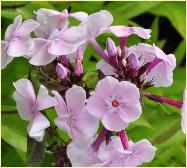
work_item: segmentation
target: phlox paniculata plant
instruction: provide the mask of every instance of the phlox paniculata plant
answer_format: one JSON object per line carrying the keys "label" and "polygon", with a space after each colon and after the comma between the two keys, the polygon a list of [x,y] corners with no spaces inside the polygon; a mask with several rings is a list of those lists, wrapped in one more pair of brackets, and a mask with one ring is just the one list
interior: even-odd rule
{"label": "phlox paniculata plant", "polygon": [[[128,35],[136,35],[143,39],[150,39],[152,30],[139,27],[129,27],[121,25],[112,25],[113,17],[110,12],[103,10],[89,15],[84,12],[69,13],[66,9],[61,12],[42,8],[35,12],[35,19],[22,21],[22,16],[17,16],[11,25],[9,25],[5,33],[5,39],[1,43],[1,69],[6,68],[11,61],[17,57],[25,57],[32,66],[42,67],[49,64],[54,67],[52,73],[57,76],[57,80],[52,80],[53,83],[58,82],[62,88],[59,91],[54,88],[46,88],[45,82],[40,86],[38,91],[34,90],[31,79],[20,79],[13,83],[16,90],[13,95],[16,102],[18,112],[21,119],[29,121],[27,129],[29,136],[39,142],[43,140],[46,130],[56,130],[50,126],[50,122],[42,111],[49,108],[54,108],[57,114],[54,123],[61,131],[66,131],[72,142],[65,143],[61,148],[56,149],[60,154],[58,159],[55,163],[56,166],[107,166],[134,167],[153,160],[155,155],[156,149],[147,139],[142,139],[136,142],[129,139],[125,130],[129,125],[141,117],[144,97],[156,102],[168,104],[182,110],[182,121],[181,123],[183,132],[186,132],[185,126],[186,104],[178,101],[166,98],[146,92],[146,89],[153,87],[169,87],[173,82],[173,71],[176,66],[176,57],[172,54],[167,54],[154,44],[139,43],[127,48]],[[85,52],[88,44],[92,45],[101,57],[101,60],[97,63],[96,68],[99,80],[94,88],[89,88],[85,83],[83,79],[85,74],[83,65]],[[106,49],[102,49],[95,38],[105,33],[110,33],[119,38],[119,44],[115,44],[109,36],[106,41]],[[75,26],[70,26],[69,19],[71,17],[81,22]],[[31,33],[34,33],[34,37],[31,37]]]}

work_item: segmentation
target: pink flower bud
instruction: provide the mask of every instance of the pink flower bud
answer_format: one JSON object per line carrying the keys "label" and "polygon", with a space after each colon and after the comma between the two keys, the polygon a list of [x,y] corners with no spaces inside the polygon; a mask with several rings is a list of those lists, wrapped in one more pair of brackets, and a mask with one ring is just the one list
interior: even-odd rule
{"label": "pink flower bud", "polygon": [[62,64],[58,63],[56,67],[56,71],[59,78],[61,79],[65,79],[67,76],[68,71],[67,70]]}
{"label": "pink flower bud", "polygon": [[75,69],[75,71],[74,72],[76,76],[79,76],[83,74],[83,68],[82,61],[81,63],[78,59]]}
{"label": "pink flower bud", "polygon": [[106,44],[106,48],[109,56],[113,57],[117,55],[117,49],[115,45],[115,44],[111,38],[107,38]]}
{"label": "pink flower bud", "polygon": [[138,56],[137,55],[132,53],[132,54],[128,56],[128,60],[130,68],[131,69],[137,69],[139,67],[139,63]]}
{"label": "pink flower bud", "polygon": [[78,48],[78,53],[76,57],[77,59],[77,61],[82,62],[83,60],[83,51],[81,47]]}
{"label": "pink flower bud", "polygon": [[82,63],[83,59],[83,51],[81,47],[79,47],[78,50],[78,54],[76,56],[77,62],[74,73],[75,73],[76,76],[79,76],[83,74],[83,67]]}

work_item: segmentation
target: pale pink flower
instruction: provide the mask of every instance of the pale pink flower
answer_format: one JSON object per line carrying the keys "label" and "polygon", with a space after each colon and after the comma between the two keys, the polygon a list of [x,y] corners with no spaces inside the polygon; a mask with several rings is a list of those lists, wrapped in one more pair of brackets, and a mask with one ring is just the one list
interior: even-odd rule
{"label": "pale pink flower", "polygon": [[55,96],[56,100],[58,101],[58,105],[55,108],[57,112],[58,117],[55,120],[55,124],[62,130],[67,131],[68,134],[73,140],[77,145],[85,145],[84,142],[85,138],[87,140],[95,134],[98,128],[99,120],[89,114],[85,106],[86,97],[86,93],[82,87],[74,86],[73,87],[67,90],[65,94],[65,98],[66,102],[64,100],[60,95],[58,92],[54,91],[52,92]]}
{"label": "pale pink flower", "polygon": [[34,43],[31,37],[30,38],[30,33],[34,31],[39,25],[40,24],[31,19],[26,21],[22,22],[22,17],[23,16],[19,15],[14,20],[13,24],[9,25],[5,33],[5,41],[2,41],[1,44],[1,50],[2,48],[1,56],[1,69],[3,69],[10,63],[13,58],[13,57],[17,57],[24,56],[34,47]]}
{"label": "pale pink flower", "polygon": [[81,21],[86,19],[87,18],[87,14],[83,12],[78,12],[70,14],[69,15],[67,10],[60,12],[48,9],[42,9],[44,8],[40,9],[36,12],[37,16],[37,20],[40,24],[39,28],[35,31],[36,34],[38,38],[34,39],[34,43],[35,45],[33,50],[28,54],[31,58],[30,63],[37,66],[44,65],[46,65],[50,63],[56,58],[61,55],[66,55],[71,54],[76,51],[78,47],[82,44],[85,36],[85,32],[79,27],[72,27],[68,28],[68,17],[73,17]]}
{"label": "pale pink flower", "polygon": [[[140,67],[147,63],[150,63],[150,66],[148,66],[146,73],[141,76],[144,80],[149,81],[156,87],[166,87],[170,86],[173,82],[173,70],[175,69],[176,65],[176,59],[174,55],[172,54],[166,55],[163,51],[153,44],[153,46],[148,44],[140,43],[136,46],[134,46],[125,49],[125,58],[123,59],[129,59],[129,60],[133,61],[133,66],[131,63],[130,65],[131,67],[136,66],[136,68]],[[96,65],[96,69],[98,69],[102,71],[105,75],[112,75],[117,77],[118,76],[114,69],[110,64],[103,60],[102,60]],[[132,55],[137,60],[132,60],[131,59]]]}
{"label": "pale pink flower", "polygon": [[130,122],[134,121],[140,117],[141,113],[141,105],[139,100],[140,98],[140,94],[138,88],[133,84],[129,82],[125,81],[120,82],[116,79],[110,76],[108,76],[98,82],[96,87],[95,90],[95,94],[91,96],[88,100],[87,107],[89,113],[94,116],[99,118],[102,122],[105,128],[112,131],[120,131],[127,127]]}
{"label": "pale pink flower", "polygon": [[151,34],[151,30],[149,29],[144,29],[140,27],[135,27],[119,26],[110,26],[109,29],[112,33],[118,37],[127,37],[133,34],[134,34],[144,39],[149,39],[151,37],[150,32]]}
{"label": "pale pink flower", "polygon": [[88,41],[93,38],[95,38],[101,34],[107,31],[108,31],[108,27],[112,24],[113,20],[113,16],[109,12],[105,10],[101,10],[100,12],[97,12],[90,15],[79,25],[82,27],[86,33],[87,39],[86,41]]}
{"label": "pale pink flower", "polygon": [[35,32],[36,36],[42,38],[48,38],[53,31],[58,30],[64,30],[68,28],[69,21],[68,20],[69,17],[73,17],[77,19],[78,20],[82,21],[86,19],[88,15],[84,12],[77,12],[69,14],[68,13],[68,12],[65,8],[65,10],[61,12],[54,10],[42,8],[36,12],[36,20],[41,24]]}
{"label": "pale pink flower", "polygon": [[[105,10],[101,10],[100,12],[97,12],[90,15],[77,27],[81,27],[85,34],[84,33],[83,41],[84,41],[81,45],[82,50],[83,48],[83,52],[86,48],[88,43],[90,43],[94,46],[97,45],[95,39],[97,37],[103,33],[107,32],[108,31],[108,27],[112,24],[113,20],[113,16],[109,12]],[[75,59],[78,52],[77,49],[75,52],[67,56],[71,59],[69,60],[71,60]],[[96,47],[97,49],[97,46]]]}
{"label": "pale pink flower", "polygon": [[[88,140],[91,141],[85,144],[85,145],[84,147],[77,147],[77,146],[74,142],[70,143],[67,147],[67,154],[69,159],[70,159],[72,166],[80,167],[84,167],[98,165],[98,166],[102,164],[102,162],[98,159],[97,155],[97,151],[94,150],[91,145],[94,142],[95,138],[96,137],[92,137],[92,138]],[[90,144],[88,145],[86,145],[86,144]]]}
{"label": "pale pink flower", "polygon": [[51,33],[48,39],[38,38],[34,39],[34,44],[35,44],[34,48],[29,54],[31,58],[30,61],[31,64],[38,66],[42,65],[46,65],[53,61],[56,58],[61,55],[65,55],[70,54],[76,51],[77,49],[83,42],[85,35],[84,31],[79,27],[71,27],[67,29],[60,31],[56,30]]}
{"label": "pale pink flower", "polygon": [[16,102],[18,112],[21,118],[24,120],[30,121],[30,122],[27,129],[28,133],[28,135],[38,141],[42,141],[45,131],[46,128],[50,126],[50,124],[46,117],[39,111],[41,111],[54,106],[57,104],[57,101],[52,97],[48,95],[48,92],[46,88],[42,85],[40,87],[37,97],[36,96],[32,84],[29,80],[25,79],[20,79],[13,84],[16,89],[13,96]]}
{"label": "pale pink flower", "polygon": [[101,161],[107,163],[104,165],[112,167],[114,166],[121,167],[135,167],[140,165],[143,163],[152,161],[155,155],[155,150],[157,149],[153,146],[151,144],[148,140],[145,139],[137,142],[136,143],[130,142],[129,144],[129,148],[126,150],[124,150],[124,149],[121,142],[119,137],[115,136],[113,136],[112,138],[111,136],[111,141],[107,146],[105,142],[102,143],[98,151],[97,157],[98,155],[98,157]]}
{"label": "pale pink flower", "polygon": [[129,53],[127,54],[131,54],[132,52],[138,56],[140,63],[140,65],[142,65],[149,62],[150,63],[151,63],[150,67],[148,67],[148,71],[146,73],[147,77],[146,78],[147,81],[151,81],[154,85],[156,87],[166,87],[170,86],[173,82],[173,71],[176,66],[176,59],[174,55],[172,54],[166,55],[163,51],[153,44],[153,46],[151,45],[141,43],[136,46],[129,48]]}
{"label": "pale pink flower", "polygon": [[182,130],[186,135],[186,89],[183,94],[183,102],[181,110],[181,117],[182,115],[181,124]]}

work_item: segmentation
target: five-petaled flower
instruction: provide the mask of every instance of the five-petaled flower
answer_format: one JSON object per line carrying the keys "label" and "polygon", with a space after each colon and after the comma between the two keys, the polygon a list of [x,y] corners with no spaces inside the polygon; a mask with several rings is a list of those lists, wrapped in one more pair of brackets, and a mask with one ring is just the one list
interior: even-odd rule
{"label": "five-petaled flower", "polygon": [[84,140],[86,140],[92,137],[97,131],[99,122],[98,123],[98,119],[89,114],[85,106],[86,98],[86,93],[82,87],[74,86],[73,87],[67,90],[65,96],[66,103],[64,100],[58,92],[54,91],[51,92],[55,95],[55,97],[58,102],[59,103],[55,106],[58,116],[55,120],[55,124],[62,130],[67,131],[68,135],[72,138],[75,143],[80,146],[86,144],[83,142],[89,142]]}
{"label": "five-petaled flower", "polygon": [[15,86],[16,90],[14,93],[14,98],[16,102],[18,112],[21,118],[24,120],[30,121],[30,122],[27,129],[28,131],[28,135],[38,141],[42,141],[43,139],[44,134],[44,130],[50,126],[50,124],[48,120],[41,112],[43,110],[47,109],[56,105],[57,101],[52,97],[48,95],[48,92],[46,88],[42,85],[40,87],[37,97],[36,97],[32,84],[29,80],[25,79],[20,79],[14,83],[14,88]]}
{"label": "five-petaled flower", "polygon": [[92,115],[99,118],[107,129],[113,131],[120,131],[127,127],[129,123],[136,120],[140,117],[141,113],[140,94],[138,88],[133,84],[129,82],[125,81],[120,82],[116,79],[112,77],[108,76],[98,82],[95,91],[94,95],[91,96],[88,101],[87,106],[88,112]]}

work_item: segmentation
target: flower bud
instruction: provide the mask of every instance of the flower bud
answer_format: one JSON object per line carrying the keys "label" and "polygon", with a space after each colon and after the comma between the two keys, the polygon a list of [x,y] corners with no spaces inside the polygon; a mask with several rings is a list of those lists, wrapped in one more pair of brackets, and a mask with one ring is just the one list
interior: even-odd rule
{"label": "flower bud", "polygon": [[83,60],[83,51],[81,47],[79,47],[78,50],[78,52],[76,56],[77,61],[78,61],[82,62]]}
{"label": "flower bud", "polygon": [[128,57],[128,60],[130,68],[131,69],[137,69],[139,67],[139,63],[138,56],[137,55],[132,53],[132,55],[131,53]]}
{"label": "flower bud", "polygon": [[67,76],[67,72],[68,74],[67,68],[65,68],[62,64],[58,63],[56,67],[56,71],[59,78],[61,79],[65,79]]}
{"label": "flower bud", "polygon": [[83,67],[82,63],[83,59],[83,51],[81,47],[79,47],[78,50],[78,54],[76,56],[77,62],[74,73],[75,73],[76,76],[81,76],[83,73]]}
{"label": "flower bud", "polygon": [[75,71],[74,72],[76,76],[81,76],[83,73],[83,68],[82,61],[81,63],[78,59],[75,69]]}
{"label": "flower bud", "polygon": [[106,48],[109,56],[113,57],[117,55],[117,49],[115,45],[115,44],[111,38],[107,38],[106,44]]}

